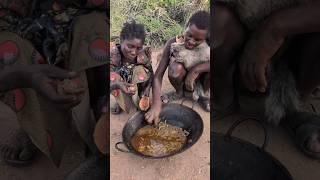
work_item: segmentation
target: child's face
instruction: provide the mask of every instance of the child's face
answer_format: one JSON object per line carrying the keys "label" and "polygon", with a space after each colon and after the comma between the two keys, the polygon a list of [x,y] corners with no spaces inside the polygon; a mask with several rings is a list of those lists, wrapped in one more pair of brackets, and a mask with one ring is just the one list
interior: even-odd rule
{"label": "child's face", "polygon": [[143,46],[143,41],[140,39],[135,38],[128,40],[124,40],[121,44],[121,50],[123,54],[126,58],[130,60],[134,60],[137,56],[140,51],[142,50]]}
{"label": "child's face", "polygon": [[196,27],[196,25],[192,24],[188,26],[184,34],[185,40],[185,45],[186,49],[192,49],[199,45],[203,42],[204,42],[208,34],[208,30],[203,30]]}

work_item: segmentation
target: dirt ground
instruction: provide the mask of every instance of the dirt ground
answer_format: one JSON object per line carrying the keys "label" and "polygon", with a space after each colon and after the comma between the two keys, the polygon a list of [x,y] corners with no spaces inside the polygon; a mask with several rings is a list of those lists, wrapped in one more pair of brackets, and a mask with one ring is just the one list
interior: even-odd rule
{"label": "dirt ground", "polygon": [[[110,179],[125,180],[205,180],[210,179],[210,114],[202,110],[199,105],[195,105],[194,109],[197,111],[202,118],[204,123],[204,130],[202,135],[198,142],[189,149],[182,153],[165,159],[152,160],[139,157],[133,154],[120,152],[114,148],[114,144],[122,140],[122,130],[127,120],[131,117],[133,113],[127,114],[123,112],[119,115],[110,115],[110,127],[111,131],[110,135],[111,139],[110,152],[110,169],[111,175]],[[166,73],[163,82],[162,92],[168,92],[173,90],[173,88],[170,84]],[[154,71],[156,68],[156,58],[158,54],[153,52],[153,57]],[[190,107],[192,102],[188,101],[184,104]],[[180,104],[180,101],[176,102]]]}
{"label": "dirt ground", "polygon": [[[205,112],[196,104],[195,109],[203,118],[204,126],[204,130],[203,134],[197,143],[185,152],[169,158],[157,160],[144,159],[129,153],[118,152],[114,147],[114,144],[122,140],[121,132],[123,127],[126,122],[132,115],[123,113],[117,116],[111,115],[111,135],[110,156],[111,164],[110,168],[111,172],[111,179],[122,180],[192,180],[204,180],[209,179],[210,175],[210,136],[210,122],[209,113]],[[60,168],[56,168],[44,155],[39,154],[35,162],[29,167],[16,168],[8,166],[3,162],[0,162],[0,180],[61,180],[84,160],[83,144],[78,136],[76,133],[70,138],[70,142]],[[280,127],[268,127],[269,142],[266,150],[279,160],[289,171],[295,180],[316,180],[320,179],[320,161],[308,158],[297,149],[290,136]],[[242,125],[234,132],[234,136],[247,140],[259,146],[262,144],[263,134],[259,126],[249,122]],[[234,121],[238,119],[240,115],[236,114],[218,121],[213,121],[213,131],[225,133]],[[0,121],[15,120],[15,114],[6,107],[0,104]],[[165,74],[163,86],[163,92],[169,92],[173,89],[167,78],[167,74]],[[313,100],[312,102],[317,112],[320,113],[320,100]],[[191,103],[189,100],[186,105],[190,107]],[[156,59],[153,64],[156,66]]]}
{"label": "dirt ground", "polygon": [[[204,132],[198,142],[186,151],[173,157],[159,160],[151,160],[143,159],[134,155],[116,151],[113,145],[117,142],[121,140],[121,134],[122,128],[126,121],[131,115],[122,113],[120,116],[111,116],[111,179],[124,180],[132,179],[141,180],[145,179],[149,180],[158,179],[182,180],[194,179],[196,180],[209,179],[210,170],[209,141],[210,124],[209,113],[204,112],[197,104],[194,109],[202,116],[204,123]],[[28,167],[11,167],[0,161],[0,180],[62,180],[75,168],[84,160],[84,145],[81,141],[77,133],[73,133],[75,134],[69,139],[69,143],[60,167],[58,168],[53,165],[43,154],[38,153],[37,157],[32,165]],[[2,121],[15,121],[17,116],[6,106],[0,103],[0,126]],[[172,88],[166,77],[164,81],[164,92],[172,91]],[[185,103],[185,105],[190,106],[191,105],[190,101]]]}
{"label": "dirt ground", "polygon": [[[288,170],[291,174],[294,180],[320,180],[320,161],[318,160],[311,159],[304,155],[295,145],[291,137],[283,128],[279,127],[268,127],[267,130],[269,135],[269,139],[266,150],[270,153],[282,163]],[[255,144],[258,146],[262,145],[264,136],[263,132],[260,127],[255,123],[249,121],[242,124],[237,128],[233,134],[233,136],[246,140]],[[234,122],[240,118],[239,114],[236,114],[214,122],[213,127],[214,132],[226,133],[227,131]],[[313,104],[317,113],[320,114],[320,99],[314,99],[308,102]],[[309,112],[312,110],[307,108]]]}
{"label": "dirt ground", "polygon": [[[84,146],[79,137],[75,132],[72,137],[70,137],[69,141],[70,143],[66,151],[61,164],[59,168],[55,167],[47,157],[40,153],[39,152],[34,162],[31,166],[25,167],[12,167],[7,165],[0,160],[0,180],[63,180],[66,176],[68,174],[81,163],[84,159]],[[0,126],[2,121],[12,121],[16,120],[15,114],[6,106],[0,103]]]}

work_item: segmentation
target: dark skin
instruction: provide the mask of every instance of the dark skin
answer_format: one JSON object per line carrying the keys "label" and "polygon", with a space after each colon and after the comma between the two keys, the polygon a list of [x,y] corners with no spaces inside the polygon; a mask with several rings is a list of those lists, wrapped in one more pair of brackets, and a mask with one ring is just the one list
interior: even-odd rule
{"label": "dark skin", "polygon": [[[40,94],[59,107],[62,107],[66,109],[70,109],[80,103],[80,99],[76,99],[73,95],[61,95],[56,92],[56,88],[55,81],[65,79],[74,78],[78,75],[74,72],[70,72],[47,65],[31,65],[25,66],[15,65],[0,70],[0,92],[5,92],[12,89],[19,88],[32,88],[39,94]],[[91,104],[95,104],[98,96],[102,94],[100,90],[104,90],[104,95],[107,87],[101,87],[106,85],[106,76],[101,76],[102,72],[106,72],[106,67],[98,67],[87,70],[87,76],[89,81],[89,85],[90,97]],[[18,137],[12,137],[18,139],[20,139],[17,146],[10,150],[7,146],[7,156],[15,156],[17,153],[13,151],[15,151],[21,145],[24,149],[25,143],[20,143],[29,138],[20,137],[16,135],[11,132],[15,132],[13,130],[9,133]],[[76,89],[71,92],[74,93],[84,93],[85,89]],[[65,8],[64,6],[57,7],[53,7],[54,10],[61,10]],[[13,142],[8,142],[13,146],[16,144]],[[8,159],[15,159],[18,157],[11,157]],[[43,4],[48,4],[46,3],[39,3],[36,5]],[[91,92],[91,90],[96,90],[95,92]],[[0,136],[6,138],[8,136]],[[57,2],[55,4],[59,6]]]}
{"label": "dark skin", "polygon": [[[22,65],[16,65],[7,68],[3,70],[1,70],[0,75],[0,92],[4,92],[10,90],[18,88],[33,88],[37,92],[52,102],[58,105],[67,109],[75,106],[80,103],[80,100],[71,95],[61,95],[57,93],[54,81],[58,79],[63,80],[61,79],[73,78],[78,75],[74,72],[69,72],[59,68],[48,65],[30,65],[26,66]],[[85,89],[79,89],[77,93],[83,93]]]}
{"label": "dark skin", "polygon": [[[171,44],[175,42],[175,38],[172,38],[166,43],[161,60],[157,69],[155,75],[152,87],[153,95],[153,103],[149,111],[145,114],[145,118],[148,123],[153,124],[158,124],[160,120],[159,115],[161,111],[161,104],[162,106],[161,98],[161,94],[162,80],[165,72],[168,67],[168,73],[169,79],[171,83],[175,89],[177,94],[181,96],[183,95],[183,87],[185,86],[187,90],[192,91],[194,82],[199,76],[201,74],[210,72],[210,62],[197,65],[187,72],[183,65],[180,63],[171,63],[169,66],[170,56],[170,48]],[[192,49],[197,46],[204,42],[208,34],[208,30],[204,30],[197,28],[194,24],[190,24],[187,28],[185,32],[185,47],[188,49]],[[205,90],[208,90],[210,86],[210,78],[205,78],[204,86]]]}
{"label": "dark skin", "polygon": [[[47,99],[54,104],[67,110],[79,104],[81,100],[72,95],[62,95],[57,93],[56,88],[56,81],[59,80],[71,78],[74,78],[78,75],[74,72],[70,72],[50,65],[14,65],[1,70],[0,73],[0,92],[4,92],[12,90],[18,88],[32,88],[38,93]],[[34,152],[33,148],[34,146],[29,138],[20,128],[17,122],[11,122],[4,122],[1,125],[7,129],[0,130],[2,131],[1,137],[4,137],[5,143],[1,142],[1,157],[8,159],[30,159],[30,153]],[[85,89],[79,89],[72,91],[75,93],[83,93]]]}
{"label": "dark skin", "polygon": [[[297,37],[298,41],[293,42],[300,45],[294,51],[299,51],[299,55],[293,57],[290,63],[294,64],[294,75],[296,80],[297,88],[301,96],[308,96],[320,83],[320,76],[319,67],[320,69],[318,46],[320,42],[320,22],[318,17],[320,17],[320,2],[318,1],[309,4],[292,7],[272,13],[268,17],[252,35],[249,39],[246,39],[246,30],[231,10],[221,4],[217,4],[213,22],[213,28],[215,43],[214,49],[215,55],[215,68],[214,73],[215,83],[214,90],[216,99],[217,109],[222,109],[231,104],[233,99],[228,97],[233,97],[235,93],[235,89],[233,86],[233,75],[235,71],[236,61],[236,56],[240,54],[240,63],[239,61],[241,82],[240,83],[250,91],[255,92],[265,92],[268,85],[267,76],[267,71],[272,59],[287,38]],[[320,130],[311,133],[310,137],[306,143],[306,148],[310,151],[320,153]],[[240,51],[244,47],[244,51]],[[223,78],[223,71],[225,73]]]}
{"label": "dark skin", "polygon": [[134,39],[127,40],[123,40],[121,43],[121,51],[123,54],[125,58],[123,60],[124,62],[135,63],[136,63],[136,58],[138,54],[143,48],[143,43],[144,43],[142,39],[132,38]]}
{"label": "dark skin", "polygon": [[213,14],[214,19],[212,22],[213,35],[214,43],[213,42],[214,61],[213,80],[214,84],[219,84],[213,86],[213,93],[214,91],[213,102],[214,104],[218,104],[219,106],[215,106],[215,111],[223,111],[228,108],[230,108],[230,105],[234,99],[234,89],[233,85],[234,79],[234,73],[236,66],[235,58],[238,54],[241,47],[244,41],[245,36],[244,29],[239,21],[236,17],[234,13],[226,7],[217,5]]}
{"label": "dark skin", "polygon": [[[137,56],[143,49],[144,40],[136,38],[132,38],[134,39],[124,40],[122,41],[120,45],[121,45],[121,51],[124,57],[124,58],[121,59],[125,62],[127,62],[135,64],[137,63],[137,59],[136,61]],[[145,96],[149,96],[149,92],[151,87],[151,83],[148,81],[144,83],[140,83],[138,86],[138,89],[139,97]],[[134,85],[130,83],[121,83],[123,82],[113,85],[119,87],[124,93],[132,95],[136,93],[136,90],[133,90],[129,87],[133,87]],[[152,72],[152,67],[147,68]],[[153,77],[149,78],[152,79],[152,78]]]}

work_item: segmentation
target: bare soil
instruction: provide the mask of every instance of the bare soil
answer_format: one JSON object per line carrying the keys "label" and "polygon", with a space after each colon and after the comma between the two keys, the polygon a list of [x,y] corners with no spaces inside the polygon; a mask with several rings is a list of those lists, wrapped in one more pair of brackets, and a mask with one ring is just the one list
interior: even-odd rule
{"label": "bare soil", "polygon": [[[127,114],[123,112],[119,115],[110,115],[111,142],[110,147],[110,163],[111,179],[124,180],[205,180],[210,179],[210,113],[203,111],[199,105],[195,105],[194,109],[199,113],[203,120],[204,124],[204,131],[198,142],[189,149],[182,153],[168,158],[155,160],[142,158],[130,153],[120,152],[114,148],[114,144],[122,140],[122,130],[126,122],[134,113]],[[169,82],[166,72],[163,82],[162,92],[165,93],[174,90]],[[159,54],[159,50],[153,53],[153,60],[154,70],[156,69],[157,63],[157,58]],[[192,102],[188,101],[184,104],[190,107]],[[176,102],[180,104],[180,101]]]}

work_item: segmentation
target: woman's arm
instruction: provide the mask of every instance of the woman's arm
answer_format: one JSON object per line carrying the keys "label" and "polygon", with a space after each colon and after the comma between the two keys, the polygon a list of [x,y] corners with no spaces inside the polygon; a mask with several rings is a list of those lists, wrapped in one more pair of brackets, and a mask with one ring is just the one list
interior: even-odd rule
{"label": "woman's arm", "polygon": [[13,89],[20,88],[26,88],[31,85],[28,84],[26,71],[24,66],[23,66],[18,65],[7,68],[6,68],[0,71],[0,92],[5,92]]}
{"label": "woman's arm", "polygon": [[[3,92],[18,88],[33,88],[36,92],[40,94],[54,103],[64,105],[63,107],[69,108],[76,105],[80,102],[77,98],[76,100],[73,95],[64,95],[58,94],[57,89],[57,85],[56,80],[59,80],[75,78],[78,75],[74,72],[69,72],[65,70],[49,65],[15,65],[6,68],[0,71],[0,92]],[[85,91],[79,88],[78,93]]]}

